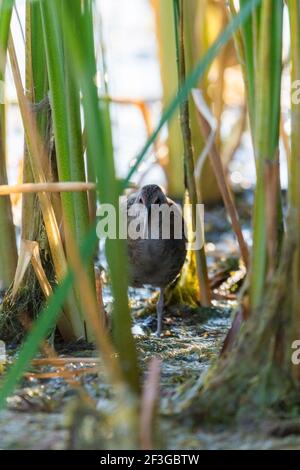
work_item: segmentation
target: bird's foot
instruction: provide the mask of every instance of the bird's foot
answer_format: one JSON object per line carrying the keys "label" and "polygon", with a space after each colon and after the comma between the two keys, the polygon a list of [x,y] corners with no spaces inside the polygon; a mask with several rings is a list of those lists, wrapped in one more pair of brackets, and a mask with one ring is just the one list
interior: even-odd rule
{"label": "bird's foot", "polygon": [[155,334],[154,332],[153,335],[154,336],[158,338],[161,338],[162,337],[162,333],[161,330],[156,330]]}

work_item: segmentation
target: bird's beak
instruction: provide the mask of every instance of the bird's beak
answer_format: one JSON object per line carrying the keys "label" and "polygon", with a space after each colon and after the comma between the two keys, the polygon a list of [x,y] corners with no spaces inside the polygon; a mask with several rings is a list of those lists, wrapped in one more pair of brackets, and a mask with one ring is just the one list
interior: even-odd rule
{"label": "bird's beak", "polygon": [[148,229],[149,221],[149,211],[148,207],[145,206],[144,208],[143,215],[143,239],[147,239],[148,238],[148,234],[149,228]]}
{"label": "bird's beak", "polygon": [[149,218],[151,214],[151,203],[148,203],[145,205],[148,216]]}

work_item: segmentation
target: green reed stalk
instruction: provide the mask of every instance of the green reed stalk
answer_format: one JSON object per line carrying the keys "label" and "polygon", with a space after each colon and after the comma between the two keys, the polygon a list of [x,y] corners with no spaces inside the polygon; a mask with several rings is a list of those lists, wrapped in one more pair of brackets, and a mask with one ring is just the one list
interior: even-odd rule
{"label": "green reed stalk", "polygon": [[[294,253],[292,279],[291,286],[292,307],[294,320],[294,339],[300,338],[300,234],[299,230],[300,224],[300,187],[299,183],[300,179],[300,113],[299,92],[298,92],[300,80],[300,0],[289,0],[288,4],[290,21],[291,53],[291,82],[292,86],[291,93],[291,158],[289,172],[289,202],[293,213],[295,213],[295,223],[297,242],[297,248]],[[299,367],[295,369],[295,374],[299,381],[300,375]]]}
{"label": "green reed stalk", "polygon": [[[163,107],[167,105],[178,89],[178,78],[176,62],[176,50],[174,25],[170,20],[173,10],[173,0],[153,0],[153,6],[155,11],[160,63],[160,69],[163,88]],[[182,198],[184,191],[184,180],[177,177],[181,174],[183,166],[182,158],[183,150],[182,138],[180,132],[180,123],[175,115],[168,123],[168,137],[167,141],[168,151],[168,163],[166,169],[168,181],[168,191],[171,197],[176,198]]]}
{"label": "green reed stalk", "polygon": [[271,275],[278,262],[279,234],[282,219],[280,207],[279,185],[279,156],[278,152],[279,140],[280,105],[282,33],[282,25],[283,5],[281,1],[271,0],[265,0],[262,5],[260,23],[260,30],[258,48],[258,64],[255,77],[256,85],[254,134],[253,138],[257,165],[257,182],[256,186],[253,222],[253,246],[251,280],[251,303],[253,308],[257,307],[261,302],[265,286],[267,274]]}
{"label": "green reed stalk", "polygon": [[[236,40],[247,92],[250,124],[255,154],[255,159],[257,174],[253,220],[253,248],[250,292],[251,296],[251,303],[254,308],[260,304],[267,280],[271,278],[278,261],[282,238],[283,226],[280,193],[278,144],[279,138],[281,73],[283,5],[282,1],[268,0],[257,6],[249,18],[240,29],[241,36],[237,33]],[[250,0],[241,0],[241,6],[244,7],[250,4]],[[232,13],[236,14],[232,0],[230,4]]]}
{"label": "green reed stalk", "polygon": [[[71,64],[72,58],[65,51],[64,56],[65,90],[66,100],[66,111],[68,128],[69,148],[71,175],[71,181],[86,181],[82,136],[82,127],[80,111],[80,93],[73,72]],[[88,230],[89,224],[89,218],[87,194],[83,192],[78,192],[74,194],[74,206],[76,229],[76,237],[78,246],[81,244]],[[78,16],[80,13],[80,0],[73,0],[73,8]],[[76,34],[75,23],[73,25],[73,34]],[[66,38],[63,36],[64,46],[65,47]],[[62,2],[62,8],[65,8],[65,2]]]}
{"label": "green reed stalk", "polygon": [[[201,56],[202,52],[208,48],[209,27],[207,28],[203,27],[203,18],[207,15],[208,3],[196,0],[190,0],[187,2],[183,2],[184,42],[186,69],[187,76]],[[221,200],[221,194],[216,179],[215,174],[208,158],[206,158],[203,164],[199,175],[195,176],[196,186],[200,201],[205,204],[215,203]],[[189,95],[189,104],[190,125],[194,154],[194,161],[197,161],[204,147],[205,143],[199,126],[198,113],[195,103],[191,95]],[[220,70],[227,53],[226,47],[220,52],[218,58],[218,72],[219,76],[218,81],[215,85],[219,95],[216,99],[214,109],[216,118],[219,122],[222,111],[223,101],[222,95],[223,85],[223,71]],[[210,100],[207,92],[210,82],[208,77],[209,73],[209,68],[204,77],[196,84],[196,88],[200,87],[203,91],[206,100],[209,104]],[[220,143],[219,133],[219,129],[217,129],[216,141],[218,148]],[[210,21],[208,17],[205,21]]]}
{"label": "green reed stalk", "polygon": [[[62,15],[67,2],[58,2],[54,0],[50,2],[40,2],[48,71],[50,90],[50,97],[53,121],[58,172],[60,181],[86,181],[84,163],[80,109],[80,99],[79,90],[76,86],[76,80],[71,71],[71,58],[66,50],[64,33],[58,15]],[[77,242],[77,246],[82,242],[89,227],[89,216],[87,196],[84,192],[75,194],[68,193],[61,194],[63,216],[64,222],[68,228],[65,232],[74,238]],[[80,15],[80,1],[74,0],[72,4],[74,16]],[[91,282],[95,282],[93,262],[88,269]],[[67,260],[70,255],[68,247],[69,243],[66,237],[66,244]],[[91,332],[88,332],[88,339],[92,339]],[[72,22],[73,34],[76,34],[73,22]]]}
{"label": "green reed stalk", "polygon": [[[68,125],[68,117],[66,104],[64,58],[62,36],[62,32],[56,15],[60,13],[59,9],[55,6],[56,0],[50,1],[40,1],[45,49],[49,82],[51,108],[52,112],[54,136],[59,178],[60,181],[71,181],[71,158],[69,150]],[[76,233],[74,204],[73,195],[70,193],[65,193],[61,195],[64,224],[68,226],[71,234],[75,237]],[[68,243],[66,243],[66,249],[68,252]]]}
{"label": "green reed stalk", "polygon": [[[300,187],[299,183],[300,179],[300,141],[299,137],[300,123],[300,107],[298,94],[296,92],[299,87],[300,73],[300,0],[289,0],[288,4],[289,8],[289,12],[291,33],[291,83],[292,87],[291,92],[291,122],[292,126],[291,131],[291,153],[292,155],[289,170],[289,199],[291,206],[300,210]],[[300,212],[298,215],[300,222]]]}
{"label": "green reed stalk", "polygon": [[[12,216],[11,202],[9,197],[0,197],[0,225],[1,229],[0,234],[0,288],[7,288],[13,280],[17,263],[17,253],[15,233]],[[6,55],[12,10],[12,2],[5,0],[0,0],[0,88],[0,176],[0,184],[7,184],[6,159],[6,128],[5,105],[1,101],[4,96],[1,97],[1,91],[4,91],[4,85],[6,62]]]}
{"label": "green reed stalk", "polygon": [[[255,20],[256,12],[253,12],[246,22],[242,25],[241,31],[243,43],[243,66],[245,70],[246,87],[247,91],[248,105],[250,124],[252,129],[254,128],[255,106],[255,73],[256,51],[255,45],[257,41],[255,25]],[[240,0],[241,7],[245,6],[249,0]]]}
{"label": "green reed stalk", "polygon": [[[85,167],[82,134],[80,90],[73,72],[71,61],[72,59],[67,52],[67,40],[63,31],[64,55],[65,89],[66,101],[66,113],[68,130],[69,150],[71,177],[71,181],[86,181]],[[73,194],[75,225],[77,246],[81,246],[89,229],[90,221],[88,198],[86,192],[78,192]],[[95,293],[95,282],[94,261],[92,260],[87,267],[90,281]],[[73,0],[72,6],[74,13],[79,16],[81,0]],[[75,21],[71,25],[74,35],[76,34]],[[93,334],[89,330],[88,335],[89,340],[93,338]],[[65,2],[62,2],[61,8],[65,9]],[[84,311],[84,304],[82,308]]]}
{"label": "green reed stalk", "polygon": [[[50,145],[51,133],[51,116],[48,102],[46,98],[48,94],[48,82],[45,55],[40,53],[43,46],[43,40],[41,16],[38,3],[26,0],[25,31],[25,81],[26,97],[35,110],[37,129],[42,140],[45,151],[38,157],[43,160],[43,167],[47,181],[53,181],[53,174]],[[34,194],[24,194],[22,198],[22,221],[21,234],[22,240],[32,240],[38,242],[43,264],[47,273],[52,273],[54,264],[49,256],[50,252],[49,240],[51,239],[52,234],[46,232],[38,196]],[[76,334],[71,322],[67,319],[72,317],[74,310],[74,303],[70,296],[64,307],[64,312],[58,321],[58,328],[64,340],[67,342],[76,340]],[[22,298],[22,302],[30,304],[34,298],[38,295],[40,287],[35,275],[30,268],[26,274],[22,283],[27,288],[19,287],[19,294]],[[23,170],[23,183],[35,182],[30,153],[25,138],[24,147]],[[61,212],[59,196],[55,195],[52,200],[56,216],[61,218]],[[60,271],[55,270],[58,280]]]}
{"label": "green reed stalk", "polygon": [[[40,54],[42,34],[40,13],[38,4],[27,0],[26,5],[25,32],[25,80],[26,96],[31,103],[40,103],[48,93],[47,73],[44,53]],[[33,194],[22,195],[22,238],[26,240],[36,240],[41,222],[41,218],[35,210],[37,196]],[[34,178],[31,166],[30,157],[25,140],[23,166],[23,182],[27,183],[33,182]],[[37,113],[38,129],[42,139],[46,141],[47,125],[47,112]],[[31,214],[35,214],[34,218]]]}
{"label": "green reed stalk", "polygon": [[[180,104],[180,119],[184,150],[185,175],[187,188],[192,206],[192,224],[194,233],[197,226],[197,220],[199,216],[197,206],[199,202],[197,194],[196,184],[194,176],[194,157],[190,124],[189,103],[187,98]],[[183,8],[183,4],[182,0],[174,0],[173,4],[174,10],[176,46],[178,67],[178,75],[179,87],[183,87],[186,77],[184,46],[184,31]],[[205,250],[204,246],[196,251],[196,262],[201,302],[203,306],[210,306],[210,293],[209,284],[206,261]]]}
{"label": "green reed stalk", "polygon": [[[72,7],[67,1],[62,15],[68,53],[72,58],[74,72],[80,81],[82,92],[85,123],[87,138],[87,155],[94,166],[98,184],[99,195],[101,203],[111,203],[117,210],[118,206],[119,187],[115,174],[112,138],[109,111],[107,106],[99,106],[97,88],[95,84],[96,67],[93,32],[92,1],[86,0],[81,6],[82,15],[76,15]],[[127,275],[127,263],[126,246],[123,240],[107,240],[106,248],[112,283],[112,289],[114,300],[113,323],[113,334],[124,375],[133,390],[138,391],[139,387],[137,360],[134,342],[131,332],[131,320],[129,312],[127,293],[128,280]],[[73,36],[72,21],[75,22],[77,34]]]}

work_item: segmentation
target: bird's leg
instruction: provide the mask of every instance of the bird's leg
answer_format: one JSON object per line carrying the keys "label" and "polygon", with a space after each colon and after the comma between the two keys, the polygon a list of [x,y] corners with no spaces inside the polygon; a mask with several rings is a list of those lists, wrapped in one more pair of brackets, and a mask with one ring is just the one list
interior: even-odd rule
{"label": "bird's leg", "polygon": [[162,326],[162,322],[164,306],[164,288],[160,288],[160,292],[159,297],[156,308],[157,310],[157,329],[156,334],[159,338],[161,336]]}

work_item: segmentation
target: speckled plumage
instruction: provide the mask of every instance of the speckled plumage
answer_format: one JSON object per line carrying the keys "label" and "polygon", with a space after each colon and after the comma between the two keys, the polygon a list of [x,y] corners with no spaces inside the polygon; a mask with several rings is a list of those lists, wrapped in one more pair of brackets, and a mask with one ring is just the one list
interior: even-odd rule
{"label": "speckled plumage", "polygon": [[[170,284],[178,275],[184,263],[186,255],[186,241],[184,235],[184,230],[182,230],[182,238],[178,239],[174,239],[174,218],[177,217],[183,228],[184,224],[180,209],[172,199],[167,198],[159,186],[155,185],[148,185],[143,187],[137,192],[131,195],[128,199],[127,206],[128,211],[134,203],[140,204],[141,210],[146,210],[149,218],[151,211],[151,204],[166,204],[173,209],[175,215],[171,217],[170,232],[170,239],[162,239],[161,226],[161,219],[159,226],[159,233],[156,227],[150,227],[148,236],[145,240],[140,238],[135,240],[128,236],[128,249],[130,276],[130,283],[132,286],[141,287],[146,284],[160,288],[160,298],[157,305],[158,323],[157,333],[160,335],[162,317],[164,288]],[[157,231],[157,239],[154,239],[152,234]],[[133,219],[129,215],[128,224]]]}

